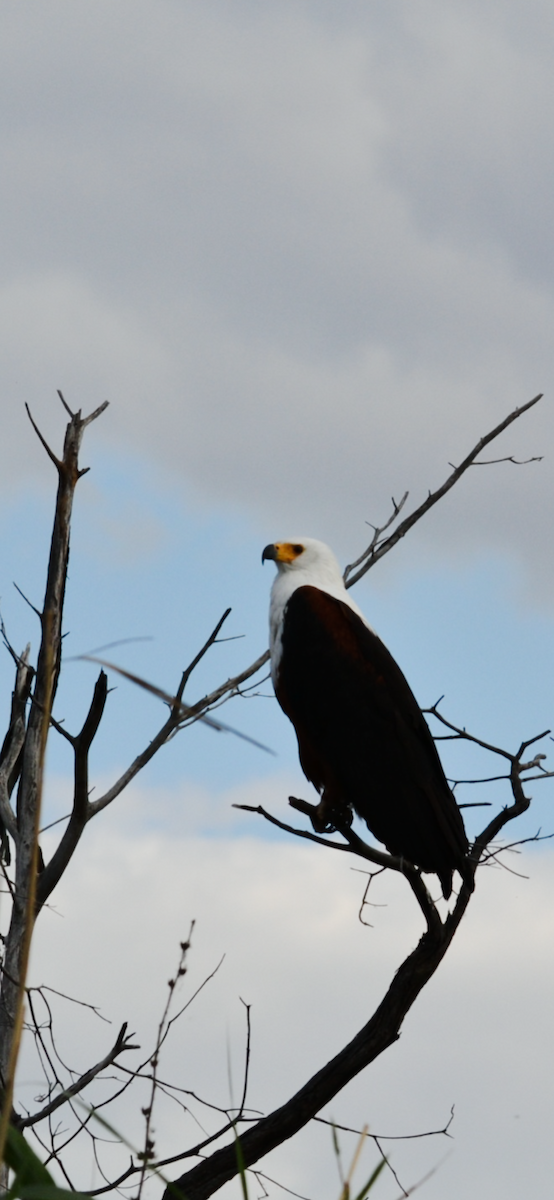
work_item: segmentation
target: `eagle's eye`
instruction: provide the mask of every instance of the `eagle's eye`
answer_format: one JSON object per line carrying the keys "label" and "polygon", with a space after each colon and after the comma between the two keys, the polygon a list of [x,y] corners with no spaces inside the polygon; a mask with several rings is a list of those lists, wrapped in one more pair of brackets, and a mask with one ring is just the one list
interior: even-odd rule
{"label": "eagle's eye", "polygon": [[296,556],[300,555],[304,550],[304,546],[301,544],[293,544],[292,546],[292,550]]}

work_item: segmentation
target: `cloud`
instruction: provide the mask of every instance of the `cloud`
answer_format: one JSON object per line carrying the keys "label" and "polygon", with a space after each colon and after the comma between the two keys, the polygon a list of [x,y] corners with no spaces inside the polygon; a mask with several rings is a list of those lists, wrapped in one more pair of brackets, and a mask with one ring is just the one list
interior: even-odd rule
{"label": "cloud", "polygon": [[[70,874],[39,924],[33,956],[32,978],[100,1006],[115,1024],[128,1019],[145,1053],[152,1040],[178,950],[193,917],[196,921],[188,972],[179,994],[182,1003],[226,954],[219,972],[175,1029],[164,1061],[165,1076],[223,1106],[230,1104],[227,1054],[231,1055],[233,1088],[240,1090],[245,1034],[243,1000],[252,1005],[253,1031],[250,1103],[265,1111],[282,1102],[362,1026],[381,997],[399,963],[421,934],[421,918],[401,880],[380,880],[370,895],[378,907],[365,909],[371,928],[356,920],[365,881],[341,856],[301,844],[201,835],[193,830],[141,829],[139,795],[138,822],[130,820],[131,803],[93,823]],[[408,1184],[440,1162],[426,1189],[427,1196],[461,1198],[478,1177],[491,1197],[519,1198],[523,1182],[539,1195],[549,1173],[548,1103],[550,1076],[548,1053],[553,977],[549,948],[553,935],[552,856],[548,853],[526,857],[527,881],[494,869],[483,869],[471,908],[446,959],[408,1017],[400,1041],[330,1105],[335,1120],[392,1135],[443,1127],[455,1103],[454,1142],[391,1143],[393,1162]],[[335,1195],[328,1173],[334,1170],[329,1134],[322,1128],[297,1139],[267,1159],[267,1173],[305,1195]],[[62,1008],[59,1046],[80,1070],[113,1039],[113,1031],[97,1022],[83,1042],[83,1021]],[[162,1103],[155,1121],[160,1152],[173,1153],[195,1136],[191,1124]],[[117,1128],[136,1141],[142,1134],[138,1102],[127,1101],[111,1114]],[[396,1196],[392,1182],[380,1194]],[[237,1195],[232,1185],[223,1194]]]}
{"label": "cloud", "polygon": [[[532,4],[525,38],[512,8],[425,5],[422,11],[350,8],[340,17],[328,7],[283,4],[277,13],[246,2],[231,11],[215,1],[195,11],[168,1],[156,9],[86,3],[78,15],[55,3],[30,33],[16,6],[11,5],[2,82],[13,109],[3,199],[8,230],[0,305],[7,334],[2,370],[9,406],[4,432],[4,480],[43,470],[22,429],[20,403],[29,398],[48,427],[53,422],[48,394],[61,385],[74,405],[90,408],[107,396],[114,404],[93,437],[141,455],[194,487],[201,503],[232,504],[251,516],[297,526],[358,547],[364,520],[379,520],[390,491],[422,495],[507,411],[550,383],[554,301],[547,264],[552,254],[545,158],[554,89],[541,35],[542,6]],[[418,543],[441,555],[494,545],[524,560],[546,595],[553,582],[537,566],[543,544],[535,513],[552,507],[550,471],[483,471],[448,508],[448,518],[430,520]],[[501,443],[508,454],[549,453],[553,423],[545,405]]]}
{"label": "cloud", "polygon": [[[154,658],[140,658],[145,675],[166,680],[191,657],[231,597],[238,613],[233,632],[253,629],[258,654],[267,583],[248,573],[256,544],[298,530],[331,540],[344,561],[360,551],[369,522],[387,518],[391,493],[417,503],[505,412],[551,386],[553,321],[551,187],[552,68],[550,8],[539,0],[405,5],[305,3],[159,3],[53,0],[30,21],[22,5],[4,0],[0,92],[9,119],[1,136],[2,288],[0,479],[5,496],[30,494],[23,521],[11,527],[25,566],[16,577],[38,602],[36,534],[43,521],[42,486],[53,472],[23,415],[26,400],[54,448],[63,436],[55,389],[87,412],[109,398],[110,410],[87,432],[86,463],[99,466],[97,490],[86,492],[85,548],[96,560],[80,572],[75,542],[68,618],[80,648],[163,627]],[[197,919],[184,996],[227,954],[220,971],[178,1028],[167,1066],[187,1085],[228,1104],[227,1042],[237,1088],[244,1054],[244,998],[253,1002],[252,1104],[277,1105],[361,1026],[419,932],[419,918],[396,883],[382,884],[370,930],[356,923],[362,883],[340,857],[261,836],[255,821],[235,824],[232,802],[280,804],[294,785],[286,775],[245,785],[138,788],[90,829],[71,876],[40,921],[33,975],[98,1003],[117,1021],[129,1019],[146,1047],[158,1020],[179,942]],[[456,1103],[453,1151],[425,1186],[427,1196],[512,1198],[549,1191],[552,862],[546,854],[529,856],[530,883],[487,870],[449,956],[408,1019],[401,1040],[332,1106],[336,1119],[393,1133],[441,1127]],[[529,599],[551,605],[552,420],[548,398],[508,432],[490,454],[547,455],[543,465],[475,469],[394,556],[409,582],[395,591],[397,640],[421,693],[463,676],[458,654],[467,659],[466,695],[483,694],[486,722],[513,721],[517,701],[534,713],[549,676],[545,625],[516,624],[503,604],[519,563],[527,572]],[[329,1131],[317,1128],[273,1155],[267,1171],[305,1195],[337,1195]],[[104,1053],[113,1032],[61,1011],[62,1045],[80,1070]],[[439,1141],[391,1145],[402,1179],[409,1183],[443,1159]],[[121,691],[109,701],[124,730],[108,744],[112,759],[152,734]],[[163,1107],[156,1135],[170,1148],[190,1143],[191,1120]],[[475,554],[503,567],[459,584],[449,569]],[[167,540],[164,506],[194,529],[188,541]],[[113,461],[125,465],[107,511],[98,496]],[[139,1139],[141,1101],[118,1110],[122,1129]],[[217,771],[247,771],[228,741]],[[72,730],[84,697],[61,694]],[[199,730],[195,770],[205,780],[207,743]],[[56,814],[65,793],[56,779],[49,793]],[[250,709],[247,727],[274,744]],[[390,591],[377,592],[384,629]],[[432,565],[430,593],[422,594],[421,575]],[[387,1179],[379,1193],[394,1200],[398,1188]]]}

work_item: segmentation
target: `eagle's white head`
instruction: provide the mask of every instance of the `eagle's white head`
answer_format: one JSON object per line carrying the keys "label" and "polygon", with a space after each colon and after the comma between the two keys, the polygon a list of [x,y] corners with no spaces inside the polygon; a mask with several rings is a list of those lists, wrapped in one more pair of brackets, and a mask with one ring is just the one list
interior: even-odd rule
{"label": "eagle's white head", "polygon": [[325,583],[344,588],[341,571],[337,559],[329,547],[316,539],[308,538],[298,538],[283,542],[276,542],[265,547],[262,556],[262,562],[268,559],[274,561],[278,569],[279,575],[294,576],[294,587],[301,586],[297,579],[300,574],[309,574],[311,585],[324,587]]}
{"label": "eagle's white head", "polygon": [[337,559],[330,548],[324,543],[312,538],[300,537],[267,545],[263,550],[262,563],[268,560],[274,561],[277,567],[277,574],[272,585],[270,607],[270,646],[272,665],[272,674],[274,674],[280,658],[282,625],[285,607],[293,592],[301,586],[313,586],[344,602],[359,615],[367,626],[366,618],[347,592]]}

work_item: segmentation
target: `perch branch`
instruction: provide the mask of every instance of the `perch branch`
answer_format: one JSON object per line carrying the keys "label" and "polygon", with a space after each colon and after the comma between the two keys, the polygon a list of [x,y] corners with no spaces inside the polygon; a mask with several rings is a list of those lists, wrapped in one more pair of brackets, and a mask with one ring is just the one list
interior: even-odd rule
{"label": "perch branch", "polygon": [[[339,851],[354,854],[383,868],[388,868],[405,876],[408,880],[429,927],[435,927],[436,921],[440,923],[440,919],[419,871],[405,859],[387,853],[367,844],[345,823],[335,825],[336,830],[345,840],[346,844],[336,842],[312,832],[299,829],[279,820],[261,806],[234,804],[237,809],[257,813],[279,828],[296,836]],[[294,809],[310,816],[310,809],[314,812],[317,807],[294,797],[289,797],[289,802]]]}

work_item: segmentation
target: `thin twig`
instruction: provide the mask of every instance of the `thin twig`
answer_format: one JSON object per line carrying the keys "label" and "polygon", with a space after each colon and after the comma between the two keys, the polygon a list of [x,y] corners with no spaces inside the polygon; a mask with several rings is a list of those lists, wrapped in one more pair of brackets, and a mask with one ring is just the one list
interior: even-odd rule
{"label": "thin twig", "polygon": [[145,1120],[144,1149],[138,1156],[141,1164],[136,1200],[140,1200],[146,1178],[146,1174],[154,1159],[154,1146],[152,1120],[157,1088],[157,1074],[161,1049],[167,1035],[168,1029],[169,1013],[176,986],[186,972],[185,962],[194,926],[192,922],[187,940],[181,943],[178,965],[174,977],[169,980],[167,1000],[159,1024],[154,1052],[150,1059],[152,1071],[150,1095],[146,1105],[142,1110]]}
{"label": "thin twig", "polygon": [[247,1094],[249,1073],[251,1046],[251,1017],[250,1019],[251,1006],[240,998],[246,1013],[246,1037],[245,1060],[243,1087],[242,1095],[239,1110],[239,1117],[243,1114],[245,1107]]}
{"label": "thin twig", "polygon": [[[445,1126],[439,1129],[427,1130],[416,1134],[394,1135],[385,1135],[381,1133],[375,1134],[368,1129],[365,1130],[363,1135],[369,1139],[374,1139],[378,1138],[382,1141],[399,1141],[418,1140],[438,1136],[452,1136],[449,1132],[451,1126],[454,1120],[454,1106],[452,1106],[449,1118]],[[324,1124],[344,1132],[348,1132],[362,1137],[362,1131],[354,1128],[345,1126],[335,1121],[319,1116],[314,1116],[313,1121],[319,1123]]]}

